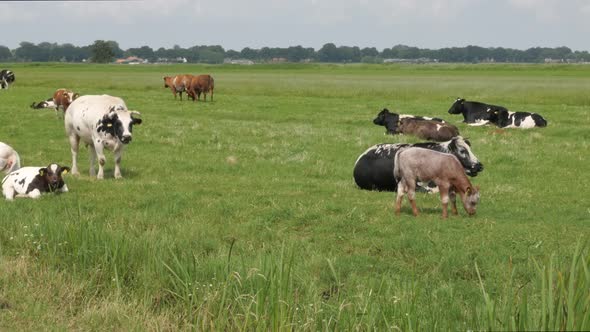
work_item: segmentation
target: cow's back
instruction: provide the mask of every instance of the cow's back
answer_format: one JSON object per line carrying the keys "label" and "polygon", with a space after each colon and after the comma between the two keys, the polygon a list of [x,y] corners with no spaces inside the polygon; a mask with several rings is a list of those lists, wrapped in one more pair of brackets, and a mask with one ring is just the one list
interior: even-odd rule
{"label": "cow's back", "polygon": [[[125,103],[121,98],[108,95],[86,95],[78,98],[69,105],[68,110],[65,114],[64,119],[65,128],[68,135],[75,133],[79,136],[84,138],[90,138],[92,130],[98,121],[114,107],[116,109],[128,109]],[[88,139],[84,140],[88,143]]]}

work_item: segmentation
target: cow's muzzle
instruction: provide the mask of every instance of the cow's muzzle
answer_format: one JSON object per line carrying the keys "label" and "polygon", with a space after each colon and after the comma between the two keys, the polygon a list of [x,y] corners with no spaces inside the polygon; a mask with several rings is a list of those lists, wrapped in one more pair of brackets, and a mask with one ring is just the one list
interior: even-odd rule
{"label": "cow's muzzle", "polygon": [[470,176],[475,177],[479,172],[483,171],[484,167],[482,163],[478,163],[469,168],[466,173]]}
{"label": "cow's muzzle", "polygon": [[124,135],[126,136],[122,136],[121,141],[123,144],[127,144],[131,142],[132,138],[130,135]]}

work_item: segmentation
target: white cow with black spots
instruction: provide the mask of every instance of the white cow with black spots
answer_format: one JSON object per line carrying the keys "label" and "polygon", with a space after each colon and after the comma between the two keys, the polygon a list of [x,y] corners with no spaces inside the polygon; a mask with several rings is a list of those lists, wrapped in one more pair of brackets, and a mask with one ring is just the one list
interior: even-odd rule
{"label": "white cow with black spots", "polygon": [[12,200],[16,197],[29,197],[34,199],[40,197],[42,193],[51,192],[57,193],[62,192],[68,192],[68,187],[64,182],[62,176],[66,174],[71,168],[53,163],[45,167],[24,167],[12,172],[2,180],[2,192],[6,200]]}
{"label": "white cow with black spots", "polygon": [[141,119],[132,116],[141,114],[136,111],[129,111],[122,98],[105,95],[87,95],[78,98],[71,103],[64,117],[66,133],[69,138],[72,155],[72,174],[79,174],[77,163],[78,148],[81,139],[90,149],[90,175],[95,176],[95,160],[98,156],[99,169],[96,175],[98,179],[104,179],[104,166],[106,162],[105,149],[113,151],[115,158],[114,178],[121,178],[120,162],[124,146],[132,141],[132,125],[143,123]]}

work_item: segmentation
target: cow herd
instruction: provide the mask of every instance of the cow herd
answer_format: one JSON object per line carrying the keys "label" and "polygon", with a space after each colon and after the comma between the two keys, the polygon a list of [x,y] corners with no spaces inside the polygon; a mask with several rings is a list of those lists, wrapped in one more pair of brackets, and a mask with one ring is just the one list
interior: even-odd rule
{"label": "cow herd", "polygon": [[[472,185],[467,176],[474,177],[485,168],[472,151],[470,142],[461,136],[458,128],[442,119],[393,113],[384,108],[373,121],[374,125],[384,126],[387,134],[395,135],[400,134],[415,136],[428,142],[411,144],[403,143],[381,143],[369,148],[356,159],[353,172],[355,182],[361,189],[397,192],[395,212],[400,214],[402,198],[407,194],[414,215],[418,215],[415,199],[416,188],[430,192],[439,191],[443,209],[442,216],[447,218],[447,205],[450,200],[452,213],[457,214],[455,198],[458,193],[468,214],[474,214],[479,200],[479,188]],[[115,161],[114,178],[122,178],[120,165],[124,147],[131,142],[133,126],[141,124],[140,112],[129,110],[122,98],[106,95],[80,95],[68,89],[58,89],[51,98],[31,105],[32,108],[63,108],[65,132],[69,140],[72,157],[72,168],[53,163],[45,167],[21,167],[20,157],[16,151],[5,143],[0,142],[0,170],[8,174],[2,181],[2,193],[8,201],[17,196],[38,197],[44,192],[68,192],[62,177],[66,173],[79,174],[77,157],[80,141],[88,146],[90,154],[89,175],[104,179],[105,149],[113,152]],[[503,128],[522,128],[545,127],[548,123],[540,114],[525,112],[511,112],[505,107],[457,98],[448,110],[448,114],[462,114],[464,123],[475,126],[490,124]],[[182,101],[182,91],[195,101],[203,94],[205,100],[208,93],[213,100],[214,80],[210,75],[178,75],[163,77],[165,88],[170,88],[175,98],[179,94]],[[7,89],[15,80],[14,72],[3,69],[0,73],[0,88]],[[98,173],[94,168],[98,158]]]}
{"label": "cow herd", "polygon": [[[2,193],[7,200],[12,200],[16,197],[38,198],[44,192],[67,192],[68,188],[61,177],[69,172],[75,175],[79,174],[77,158],[80,141],[88,147],[90,154],[90,162],[89,175],[104,179],[104,166],[106,162],[105,150],[113,151],[115,164],[114,178],[122,178],[121,163],[124,147],[131,142],[133,126],[142,124],[139,111],[129,110],[122,98],[106,95],[81,95],[67,89],[57,89],[51,98],[29,105],[35,109],[48,108],[57,110],[62,109],[65,129],[69,141],[72,158],[72,167],[51,163],[45,167],[21,167],[21,160],[19,154],[7,144],[0,142],[0,171],[7,174],[2,181]],[[205,101],[208,93],[213,100],[214,80],[210,75],[180,75],[172,77],[164,77],[165,87],[170,87],[176,97],[177,92],[184,92],[196,102],[203,93]],[[9,70],[1,70],[0,75],[0,86],[6,90],[15,80],[15,74]],[[98,158],[98,172],[96,172],[95,164]]]}
{"label": "cow herd", "polygon": [[[370,147],[357,158],[353,171],[354,180],[360,189],[397,192],[395,208],[396,215],[400,213],[402,199],[407,193],[414,215],[419,215],[415,202],[415,193],[416,187],[428,192],[439,191],[443,208],[442,217],[447,218],[447,205],[450,199],[452,203],[452,213],[457,214],[455,199],[456,193],[460,194],[465,210],[471,215],[475,213],[479,197],[479,188],[472,185],[466,175],[474,177],[483,170],[483,165],[472,152],[470,142],[460,136],[458,128],[439,118],[434,118],[393,113],[384,108],[373,121],[374,125],[384,126],[387,134],[395,135],[397,134],[412,135],[424,140],[435,141],[411,144],[403,143],[382,143]],[[512,112],[504,107],[457,98],[448,111],[449,114],[462,114],[464,123],[474,126],[493,124],[501,128],[522,128],[545,127],[548,123],[540,114],[525,112]]]}

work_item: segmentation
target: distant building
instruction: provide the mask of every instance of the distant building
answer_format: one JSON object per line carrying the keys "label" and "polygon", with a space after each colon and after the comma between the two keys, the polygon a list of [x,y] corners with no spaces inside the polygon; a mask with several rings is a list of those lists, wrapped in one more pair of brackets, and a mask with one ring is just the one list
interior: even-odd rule
{"label": "distant building", "polygon": [[229,64],[248,65],[252,65],[255,63],[251,60],[245,59],[236,59],[226,58],[223,63],[225,64]]}
{"label": "distant building", "polygon": [[150,62],[146,59],[144,59],[134,56],[129,56],[129,57],[115,60],[115,63],[120,64],[127,64],[131,65],[140,64],[145,64]]}

